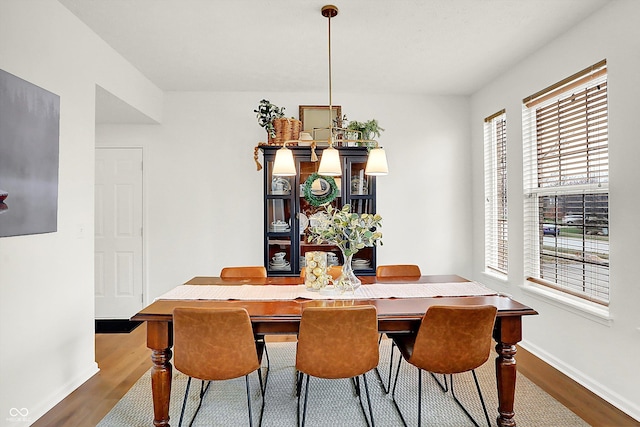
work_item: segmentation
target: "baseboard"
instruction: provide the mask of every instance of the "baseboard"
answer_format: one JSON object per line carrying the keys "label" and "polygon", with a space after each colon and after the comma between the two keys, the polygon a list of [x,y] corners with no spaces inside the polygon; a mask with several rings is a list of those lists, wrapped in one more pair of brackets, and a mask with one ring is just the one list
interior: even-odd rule
{"label": "baseboard", "polygon": [[100,371],[96,362],[92,362],[87,370],[82,374],[77,376],[73,379],[68,381],[61,387],[42,402],[34,407],[30,408],[28,418],[29,425],[43,416],[68,396],[79,387]]}
{"label": "baseboard", "polygon": [[556,369],[597,396],[636,420],[640,421],[640,406],[636,403],[632,402],[616,393],[594,379],[559,360],[540,348],[524,340],[517,344],[527,351],[544,362]]}
{"label": "baseboard", "polygon": [[137,321],[131,321],[127,319],[95,319],[95,333],[128,333],[132,331],[143,322]]}

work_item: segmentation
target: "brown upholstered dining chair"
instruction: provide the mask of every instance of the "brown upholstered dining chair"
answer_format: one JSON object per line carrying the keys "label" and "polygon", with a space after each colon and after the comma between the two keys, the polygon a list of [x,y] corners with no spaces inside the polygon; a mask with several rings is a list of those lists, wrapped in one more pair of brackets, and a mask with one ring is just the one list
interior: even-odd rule
{"label": "brown upholstered dining chair", "polygon": [[396,264],[394,265],[381,265],[376,268],[376,277],[379,278],[398,277],[402,276],[407,277],[421,277],[421,271],[418,265],[408,264]]}
{"label": "brown upholstered dining chair", "polygon": [[[413,279],[421,276],[420,266],[412,264],[391,264],[389,265],[379,265],[376,269],[376,278],[400,278],[404,277]],[[386,380],[386,385],[382,377],[378,368],[376,367],[375,372],[385,393],[389,394],[393,368],[393,358],[395,345],[392,340],[389,362],[388,376]],[[382,335],[381,333],[379,340],[382,341]]]}
{"label": "brown upholstered dining chair", "polygon": [[[267,278],[267,272],[265,266],[234,266],[232,267],[223,267],[220,273],[220,277],[224,279],[231,279],[236,278],[240,279],[245,278]],[[267,367],[270,366],[269,356],[265,341],[264,335],[255,334],[255,340],[263,346],[267,362]]]}
{"label": "brown upholstered dining chair", "polygon": [[398,405],[395,395],[402,359],[418,368],[418,427],[421,423],[422,371],[449,375],[452,395],[455,401],[476,426],[480,426],[456,396],[454,389],[453,375],[471,370],[487,423],[491,427],[488,414],[475,371],[480,366],[488,360],[492,345],[492,334],[497,312],[496,307],[489,305],[480,306],[432,306],[426,311],[417,334],[397,334],[392,337],[401,354],[392,391],[393,403],[404,425],[408,425]]}
{"label": "brown upholstered dining chair", "polygon": [[220,275],[221,278],[256,278],[267,277],[267,272],[265,266],[237,266],[235,267],[226,267],[222,268]]}
{"label": "brown upholstered dining chair", "polygon": [[176,307],[173,312],[174,344],[174,365],[177,370],[189,376],[178,425],[182,425],[187,399],[192,378],[202,380],[199,395],[200,399],[189,425],[192,424],[199,411],[211,381],[232,379],[245,376],[249,421],[249,425],[253,427],[249,379],[249,374],[255,371],[258,376],[262,398],[262,403],[259,418],[259,425],[261,425],[264,408],[265,393],[268,377],[268,367],[263,380],[261,364],[264,344],[255,341],[251,322],[247,311],[243,308],[206,308]]}
{"label": "brown upholstered dining chair", "polygon": [[[298,425],[305,425],[309,391],[309,376],[326,379],[351,379],[355,388],[361,410],[368,426],[375,426],[366,373],[377,366],[379,357],[378,344],[378,326],[376,307],[366,305],[360,306],[336,307],[310,307],[303,309],[300,323],[296,357],[298,406],[297,411]],[[360,386],[359,376],[362,376],[368,408],[368,415],[364,407]],[[300,410],[303,381],[305,389],[302,416]]]}

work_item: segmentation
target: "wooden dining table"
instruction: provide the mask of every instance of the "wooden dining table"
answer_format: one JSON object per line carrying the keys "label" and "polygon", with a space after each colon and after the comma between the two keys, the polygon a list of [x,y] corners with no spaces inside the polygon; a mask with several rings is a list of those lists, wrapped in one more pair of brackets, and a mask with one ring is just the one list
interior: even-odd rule
{"label": "wooden dining table", "polygon": [[[297,334],[302,311],[305,307],[320,306],[374,305],[377,311],[379,332],[414,332],[418,330],[422,317],[431,305],[495,305],[498,311],[493,333],[497,356],[495,360],[496,384],[499,404],[497,422],[499,427],[516,426],[514,407],[516,376],[516,344],[522,340],[522,317],[537,314],[535,310],[506,296],[497,293],[493,295],[416,298],[345,299],[313,300],[299,298],[294,300],[202,300],[158,299],[133,316],[130,320],[147,322],[147,346],[151,349],[152,369],[151,376],[154,418],[153,426],[169,426],[169,406],[171,389],[172,369],[171,363],[173,339],[172,314],[175,307],[243,307],[248,311],[256,334]],[[226,279],[215,277],[194,277],[184,285],[300,285],[303,280],[298,277],[281,277]],[[371,276],[360,277],[364,286],[376,283],[438,283],[442,284],[469,281],[457,275],[429,275],[418,278],[406,277],[378,278]]]}

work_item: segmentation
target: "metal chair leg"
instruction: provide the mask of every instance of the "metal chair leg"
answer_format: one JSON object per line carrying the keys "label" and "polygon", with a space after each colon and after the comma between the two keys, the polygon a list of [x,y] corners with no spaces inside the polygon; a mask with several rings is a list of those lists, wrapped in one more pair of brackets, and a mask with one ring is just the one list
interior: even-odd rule
{"label": "metal chair leg", "polygon": [[[389,370],[388,377],[386,385],[380,374],[378,367],[376,365],[375,370],[376,375],[380,383],[382,389],[385,394],[388,394],[390,390],[392,373],[393,367],[393,357],[395,346],[395,344],[392,339],[391,348],[389,364]],[[379,346],[382,338],[382,335],[380,335]]]}
{"label": "metal chair leg", "polygon": [[[199,402],[197,407],[189,423],[189,426],[192,426],[197,415],[202,405],[203,400],[204,396],[208,390],[211,382],[209,381],[206,382],[206,388],[205,386],[205,382],[203,379],[201,382],[201,388],[199,394]],[[181,426],[183,419],[189,392],[192,377],[189,377],[188,379],[182,406],[181,413],[178,425]]]}
{"label": "metal chair leg", "polygon": [[445,393],[449,390],[447,381],[446,374],[443,374],[443,382],[442,382],[439,380],[438,379],[434,373],[430,372],[430,374],[435,381],[441,389]]}
{"label": "metal chair leg", "polygon": [[369,412],[369,416],[367,416],[362,399],[361,394],[358,395],[359,399],[360,407],[364,416],[366,422],[368,427],[375,427],[371,402],[366,376],[366,372],[363,376],[363,379],[368,408]]}
{"label": "metal chair leg", "polygon": [[191,383],[192,377],[189,377],[187,382],[186,389],[181,410],[181,413],[178,426],[181,427],[184,414],[186,408],[186,404],[190,387]]}
{"label": "metal chair leg", "polygon": [[359,378],[357,377],[352,377],[351,380],[352,384],[354,387],[354,394],[359,397],[361,395],[360,390]]}
{"label": "metal chair leg", "polygon": [[[471,420],[475,427],[480,427],[478,423],[472,416],[469,412],[457,397],[454,391],[453,379],[453,375],[450,375],[451,389],[452,395],[455,401],[458,405],[465,413],[470,420]],[[475,371],[476,370],[471,370],[475,382],[479,397],[484,413],[488,426],[491,427],[491,423],[489,417],[483,397],[480,388]]]}
{"label": "metal chair leg", "polygon": [[398,379],[400,370],[402,363],[402,356],[400,356],[395,378],[391,394],[392,396],[392,402],[401,420],[404,427],[408,426],[406,421],[398,404],[396,400],[395,395]]}
{"label": "metal chair leg", "polygon": [[260,371],[260,369],[259,368],[256,372],[260,383],[261,391],[262,402],[261,407],[259,419],[259,426],[261,426],[263,417],[265,404],[266,385],[267,383],[265,378],[264,385],[264,389],[262,386],[262,379]]}
{"label": "metal chair leg", "polygon": [[249,382],[249,376],[245,374],[246,391],[247,397],[247,401],[249,420],[249,426],[252,427],[253,425],[253,421],[251,405],[250,391]]}
{"label": "metal chair leg", "polygon": [[296,397],[299,397],[301,392],[302,383],[304,376],[304,374],[298,371],[296,373]]}
{"label": "metal chair leg", "polygon": [[[298,422],[299,426],[304,427],[306,420],[306,415],[307,405],[309,386],[309,380],[310,376],[306,375],[306,379],[304,397],[303,410],[301,424],[300,423],[300,414],[299,416],[300,408],[300,395],[298,398]],[[303,378],[304,376],[305,374],[303,374]]]}

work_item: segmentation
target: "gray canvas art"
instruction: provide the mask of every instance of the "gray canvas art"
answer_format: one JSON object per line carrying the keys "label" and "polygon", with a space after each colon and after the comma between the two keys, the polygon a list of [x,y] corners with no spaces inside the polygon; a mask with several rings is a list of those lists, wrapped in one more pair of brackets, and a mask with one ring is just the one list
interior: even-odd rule
{"label": "gray canvas art", "polygon": [[0,237],[53,232],[57,231],[58,172],[59,157],[59,123],[60,101],[58,96],[0,69]]}

